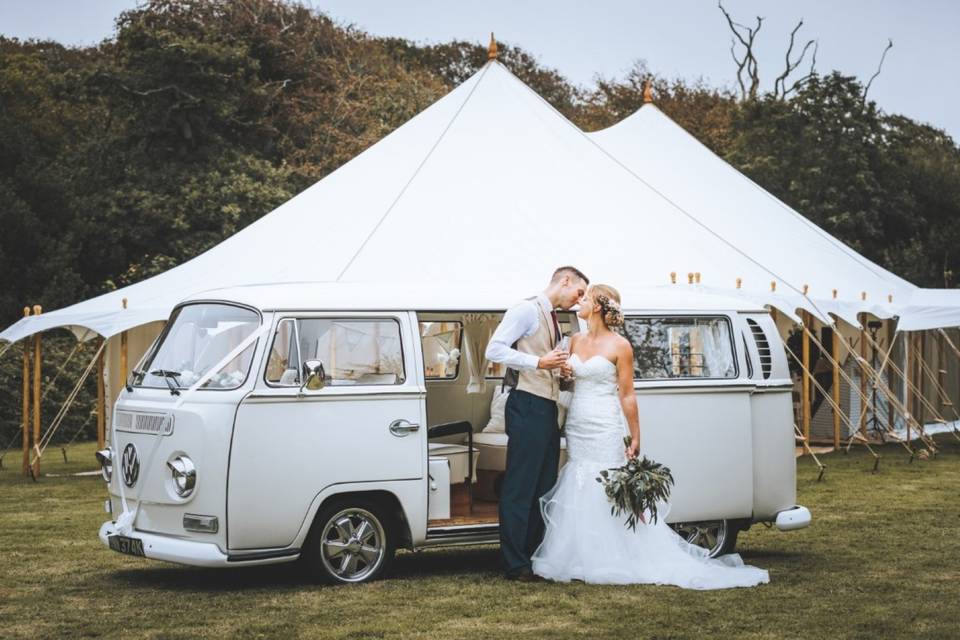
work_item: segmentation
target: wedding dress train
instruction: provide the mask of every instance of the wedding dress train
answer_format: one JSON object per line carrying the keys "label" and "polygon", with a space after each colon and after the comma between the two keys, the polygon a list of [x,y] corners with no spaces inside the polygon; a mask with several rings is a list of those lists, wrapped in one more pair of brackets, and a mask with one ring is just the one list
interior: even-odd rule
{"label": "wedding dress train", "polygon": [[626,462],[624,447],[625,424],[617,393],[616,366],[603,356],[594,356],[584,362],[574,355],[569,359],[577,382],[565,424],[568,461],[561,471],[556,485],[541,498],[541,508],[546,526],[544,540],[534,554],[532,564],[534,573],[555,581],[581,580],[590,583],[630,584],[641,583],[674,585],[692,589],[712,589],[752,586],[770,581],[767,571],[744,564],[737,553],[713,559],[709,558],[707,550],[688,543],[665,523],[668,505],[659,510],[661,518],[654,524],[637,523],[636,532],[625,527],[626,514],[614,518],[602,485],[596,480],[601,470],[621,466]]}

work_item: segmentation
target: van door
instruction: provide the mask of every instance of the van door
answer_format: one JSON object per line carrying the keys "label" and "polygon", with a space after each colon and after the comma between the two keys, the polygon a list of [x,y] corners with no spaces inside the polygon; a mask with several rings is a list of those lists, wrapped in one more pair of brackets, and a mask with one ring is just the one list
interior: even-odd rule
{"label": "van door", "polygon": [[[409,313],[278,313],[256,388],[238,407],[231,448],[228,490],[228,544],[231,549],[283,548],[293,544],[312,503],[321,491],[335,484],[363,483],[372,490],[382,488],[385,483],[410,485],[406,494],[426,496],[426,453],[425,395],[417,372],[415,338]],[[325,387],[313,392],[302,387],[304,362],[321,362],[325,371]]]}

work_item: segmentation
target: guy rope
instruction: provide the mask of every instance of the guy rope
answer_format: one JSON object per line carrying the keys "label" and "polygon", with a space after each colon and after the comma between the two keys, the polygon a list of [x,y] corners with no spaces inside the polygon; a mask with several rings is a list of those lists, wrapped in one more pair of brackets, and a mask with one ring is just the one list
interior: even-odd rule
{"label": "guy rope", "polygon": [[[880,377],[882,370],[876,374],[874,380],[880,380],[888,399],[892,398],[898,404],[903,407],[903,411],[908,420],[908,425],[912,423],[917,428],[920,440],[935,454],[937,450],[936,444],[926,431],[924,427],[908,410],[882,381]],[[908,388],[932,414],[935,419],[939,417],[938,413],[918,388],[910,379],[892,360],[888,359],[891,368],[895,374],[904,380]],[[866,334],[867,340],[875,350],[880,347]],[[909,349],[909,342],[905,342],[905,349]]]}
{"label": "guy rope", "polygon": [[[848,352],[859,365],[861,369],[869,378],[875,390],[879,390],[887,400],[889,405],[899,412],[908,423],[916,427],[921,440],[932,452],[936,452],[936,445],[918,422],[904,406],[883,380],[881,376],[882,368],[879,372],[873,369],[868,360],[856,352],[848,340],[841,335],[841,339],[847,347]],[[911,454],[911,462],[916,454],[908,443],[888,429],[878,429],[883,433],[891,436],[895,440],[901,443]],[[856,390],[864,402],[869,402],[869,400],[853,381],[851,377],[841,368],[840,370],[851,388]],[[827,358],[830,358],[823,345],[813,334],[808,331],[810,337]],[[888,363],[897,371],[896,367],[888,357],[884,365]],[[863,336],[877,348],[876,342],[871,342],[865,332]]]}
{"label": "guy rope", "polygon": [[[938,398],[943,406],[949,406],[954,415],[955,419],[960,420],[960,414],[950,401],[949,396],[930,368],[923,359],[919,349],[914,348],[914,353],[918,360],[921,369],[921,373],[932,383],[936,390]],[[951,432],[955,438],[959,439],[957,426],[949,422],[928,403],[927,404],[936,421],[951,427]]]}
{"label": "guy rope", "polygon": [[34,443],[30,465],[31,475],[34,481],[38,479],[33,471],[36,462],[40,460],[46,448],[61,425],[68,410],[79,393],[84,383],[95,366],[98,359],[107,342],[102,342],[66,399],[41,439]]}
{"label": "guy rope", "polygon": [[[838,414],[854,435],[851,436],[850,442],[858,435],[855,427],[839,406],[835,404],[833,398],[822,386],[803,364],[802,361],[792,349],[784,341],[784,347],[788,353],[800,366],[807,375],[812,383],[823,394],[824,398]],[[873,471],[878,469],[880,456],[876,453],[864,438],[863,443],[875,459]],[[794,425],[802,442],[806,445],[806,439],[799,430],[796,425]],[[849,442],[847,448],[849,451]],[[807,446],[808,451],[811,449]]]}

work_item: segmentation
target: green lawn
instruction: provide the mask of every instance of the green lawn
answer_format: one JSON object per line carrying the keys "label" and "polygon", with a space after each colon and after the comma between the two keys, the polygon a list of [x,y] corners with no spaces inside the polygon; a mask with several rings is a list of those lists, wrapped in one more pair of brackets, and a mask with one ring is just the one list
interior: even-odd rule
{"label": "green lawn", "polygon": [[[19,477],[16,456],[8,455],[0,475],[0,637],[131,637],[262,636],[354,638],[816,638],[958,638],[960,627],[960,443],[950,435],[937,437],[943,448],[936,460],[908,462],[906,451],[896,446],[882,447],[880,472],[872,475],[872,459],[861,449],[822,457],[829,468],[823,482],[816,483],[816,469],[809,459],[799,461],[798,500],[813,511],[813,526],[787,534],[759,526],[740,536],[740,549],[747,562],[769,569],[772,583],[756,588],[703,593],[656,586],[629,587],[510,583],[499,578],[496,547],[400,554],[388,580],[356,587],[320,587],[300,581],[290,565],[228,570],[199,570],[121,556],[102,547],[96,536],[103,514],[104,488],[99,477],[44,478],[37,484]],[[45,460],[45,473],[91,468],[93,445],[73,446],[66,466],[56,449]]]}

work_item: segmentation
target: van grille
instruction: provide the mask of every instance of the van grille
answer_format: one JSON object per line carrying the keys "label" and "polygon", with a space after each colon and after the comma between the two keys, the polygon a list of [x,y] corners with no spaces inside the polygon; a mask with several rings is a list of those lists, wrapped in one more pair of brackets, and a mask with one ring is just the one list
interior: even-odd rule
{"label": "van grille", "polygon": [[759,355],[762,374],[764,379],[769,379],[771,375],[772,365],[772,356],[769,343],[761,326],[754,320],[748,318],[747,323],[751,330]]}
{"label": "van grille", "polygon": [[121,411],[117,413],[116,428],[119,430],[158,435],[171,435],[173,428],[172,419],[171,415],[161,414],[135,413]]}

